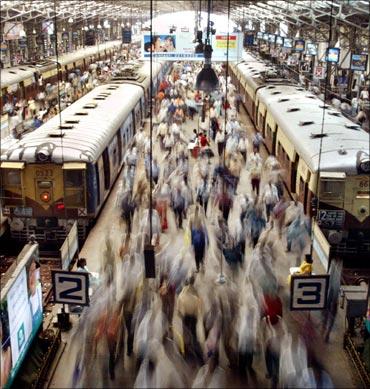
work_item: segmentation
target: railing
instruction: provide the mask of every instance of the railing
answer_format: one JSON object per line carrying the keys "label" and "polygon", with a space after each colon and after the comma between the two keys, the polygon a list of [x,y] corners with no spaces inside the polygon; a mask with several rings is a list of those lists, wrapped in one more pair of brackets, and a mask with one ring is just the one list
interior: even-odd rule
{"label": "railing", "polygon": [[351,338],[347,332],[344,336],[344,348],[348,355],[355,369],[356,373],[362,384],[364,388],[370,388],[370,378],[369,373],[358,352]]}
{"label": "railing", "polygon": [[61,342],[61,330],[59,329],[54,330],[48,329],[44,331],[45,337],[45,342],[50,342],[46,353],[44,356],[43,363],[38,372],[37,377],[32,384],[31,388],[40,388],[44,387],[47,380],[47,376],[51,365],[54,359],[58,349]]}

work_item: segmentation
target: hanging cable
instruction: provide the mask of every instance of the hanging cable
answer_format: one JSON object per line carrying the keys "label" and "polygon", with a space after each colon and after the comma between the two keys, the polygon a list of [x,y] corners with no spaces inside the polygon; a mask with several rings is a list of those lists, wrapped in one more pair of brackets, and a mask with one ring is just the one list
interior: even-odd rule
{"label": "hanging cable", "polygon": [[153,212],[152,195],[153,186],[152,179],[152,154],[153,150],[152,137],[153,117],[152,119],[153,111],[153,0],[150,0],[150,39],[152,46],[150,53],[150,99],[149,103],[150,113],[149,125],[150,139],[149,164],[149,207],[149,225],[150,245],[152,241],[152,231],[153,233],[152,224],[152,216]]}
{"label": "hanging cable", "polygon": [[[229,66],[229,39],[230,17],[230,9],[231,7],[230,0],[228,0],[227,28],[226,65],[225,97],[224,100],[224,137],[223,158],[223,162],[222,164],[224,173],[225,175],[226,155],[226,140],[227,110],[228,88]],[[225,278],[223,272],[223,248],[225,237],[224,232],[224,228],[221,228],[221,236],[222,246],[221,250],[220,271],[220,275],[218,280],[221,284],[225,282]],[[224,210],[226,198],[226,190],[225,177],[223,177],[222,186],[222,211],[224,215]]]}
{"label": "hanging cable", "polygon": [[[60,135],[61,157],[62,168],[64,164],[64,158],[63,137],[62,120],[61,111],[60,90],[61,66],[59,62],[58,41],[57,16],[57,11],[56,0],[54,0],[54,18],[55,50],[57,73],[57,90],[58,112]],[[66,222],[68,219],[67,208],[65,207],[65,203],[66,195],[64,181],[64,172],[62,176],[63,177],[62,188],[63,186],[64,215]],[[66,236],[67,244],[68,258],[70,258],[70,247],[68,233],[66,228]],[[79,246],[77,243],[77,256],[79,257],[80,253],[79,250]],[[78,215],[77,217],[77,241],[78,239]]]}
{"label": "hanging cable", "polygon": [[[316,208],[316,214],[313,216],[317,224],[319,213],[320,192],[319,188],[321,165],[322,150],[324,129],[325,122],[326,104],[328,96],[328,88],[330,81],[330,75],[331,65],[327,57],[327,65],[325,82],[324,93],[323,111],[322,116],[321,127],[319,148],[318,163],[317,173],[316,180],[316,195],[311,201],[317,202]],[[332,32],[333,10],[334,7],[333,0],[331,0],[331,4],[329,24],[328,49],[331,47],[332,41]],[[310,251],[312,256],[313,248],[313,237],[314,239],[313,232],[314,230],[312,225],[311,230],[311,246]]]}

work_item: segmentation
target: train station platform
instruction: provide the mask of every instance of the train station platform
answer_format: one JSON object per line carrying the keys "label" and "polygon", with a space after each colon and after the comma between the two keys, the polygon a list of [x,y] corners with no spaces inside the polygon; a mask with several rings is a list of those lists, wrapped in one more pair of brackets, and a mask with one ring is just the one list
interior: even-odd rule
{"label": "train station platform", "polygon": [[[342,309],[338,312],[329,342],[325,342],[322,333],[322,317],[320,312],[294,312],[289,309],[290,290],[287,280],[290,267],[297,265],[294,254],[285,252],[285,236],[280,237],[275,226],[268,237],[270,249],[276,259],[273,268],[281,286],[279,294],[283,302],[283,319],[286,326],[285,331],[288,335],[286,339],[293,344],[299,345],[302,334],[309,339],[310,353],[315,355],[316,361],[332,379],[334,387],[343,388],[353,388],[359,386],[343,347],[343,339],[345,318]],[[121,265],[121,258],[119,254],[125,235],[125,227],[121,220],[118,199],[123,186],[123,171],[111,193],[97,222],[80,252],[80,257],[87,258],[87,266],[90,271],[101,273],[106,240],[110,240],[118,272]],[[86,317],[73,315],[73,328],[62,336],[64,344],[50,374],[48,388],[72,387],[76,373],[76,364],[79,360],[79,354],[86,352],[88,346],[85,342],[91,341],[91,337],[80,337],[86,327]],[[114,382],[108,376],[108,357],[99,349],[94,364],[91,368],[88,379],[79,383],[80,387],[133,387],[135,380],[135,363],[133,357],[125,357],[122,362],[117,362],[116,375]],[[206,261],[205,271],[197,274],[196,285],[199,291],[206,291],[209,286],[226,291],[229,287],[238,289],[238,285],[242,284],[245,271],[253,255],[253,248],[247,245],[244,263],[237,274],[233,273],[224,260],[223,266],[226,282],[223,286],[214,281],[220,270],[219,258],[210,259],[211,253]],[[266,376],[265,362],[262,349],[257,349],[253,363],[256,375],[253,381],[248,383],[235,374],[230,367],[224,350],[220,352],[220,367],[223,371],[217,387],[268,387],[270,383]],[[171,210],[168,214],[168,230],[160,235],[160,246],[157,250],[157,256],[171,246],[178,247],[184,246],[184,230],[177,229],[174,215]],[[237,193],[250,194],[251,190],[248,170],[243,167]],[[254,128],[243,107],[237,118],[251,139]],[[183,126],[184,133],[191,139],[193,128],[198,128],[200,118],[196,115],[193,120],[188,119]],[[210,232],[216,228],[213,210],[208,209],[207,227]],[[282,366],[287,369],[286,374],[292,364],[291,355],[282,353]],[[158,161],[163,161],[164,155],[157,142],[154,142],[154,154]],[[314,261],[313,271],[316,275],[325,273],[320,261]],[[142,158],[138,164],[136,178],[144,174],[144,164]],[[197,162],[189,153],[190,171],[194,174]],[[133,236],[137,234],[140,221],[136,214],[133,224]],[[210,161],[211,166],[219,161],[213,141],[211,145],[215,155]],[[295,357],[304,358],[297,345]],[[85,310],[97,310],[96,306],[92,305]],[[261,154],[264,159],[268,156],[262,148]],[[190,371],[191,376],[195,379],[196,371]],[[195,268],[194,263],[188,263],[189,268]],[[101,296],[102,304],[107,296]],[[105,293],[112,293],[111,289],[107,289]],[[266,178],[262,177],[262,186]],[[99,295],[95,303],[99,301]],[[193,178],[189,177],[190,183]],[[184,225],[188,224],[186,219]]]}

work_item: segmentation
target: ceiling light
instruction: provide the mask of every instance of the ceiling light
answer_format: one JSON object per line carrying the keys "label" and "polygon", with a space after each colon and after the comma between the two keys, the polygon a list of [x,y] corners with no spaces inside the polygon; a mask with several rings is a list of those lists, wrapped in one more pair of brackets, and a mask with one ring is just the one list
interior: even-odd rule
{"label": "ceiling light", "polygon": [[32,32],[33,34],[37,34],[36,33],[35,27]]}
{"label": "ceiling light", "polygon": [[90,25],[89,26],[90,29],[94,29],[94,25],[92,24]]}
{"label": "ceiling light", "polygon": [[125,25],[122,21],[121,26],[123,29],[125,26]]}
{"label": "ceiling light", "polygon": [[89,29],[88,26],[85,26],[84,29],[86,31],[90,30]]}
{"label": "ceiling light", "polygon": [[65,32],[65,28],[63,27],[62,31]]}
{"label": "ceiling light", "polygon": [[130,22],[127,22],[126,25],[128,27],[130,27]]}
{"label": "ceiling light", "polygon": [[21,37],[26,37],[26,33],[24,29],[22,27],[22,30],[20,30],[19,35]]}
{"label": "ceiling light", "polygon": [[101,29],[102,27],[100,24],[100,22],[97,26],[98,29]]}
{"label": "ceiling light", "polygon": [[74,21],[72,17],[71,16],[68,20],[69,23],[73,23]]}
{"label": "ceiling light", "polygon": [[215,90],[219,88],[219,81],[217,76],[211,64],[212,53],[213,49],[210,43],[210,34],[213,23],[210,20],[210,0],[208,0],[208,10],[207,35],[205,40],[204,51],[204,65],[202,69],[198,74],[196,80],[195,89],[203,91],[207,93]]}

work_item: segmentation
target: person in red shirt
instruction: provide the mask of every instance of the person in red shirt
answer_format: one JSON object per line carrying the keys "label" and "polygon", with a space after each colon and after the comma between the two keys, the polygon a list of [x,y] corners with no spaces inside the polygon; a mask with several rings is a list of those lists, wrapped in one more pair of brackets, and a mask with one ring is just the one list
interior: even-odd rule
{"label": "person in red shirt", "polygon": [[199,142],[201,147],[205,147],[210,144],[209,143],[205,133],[202,133],[199,138]]}

